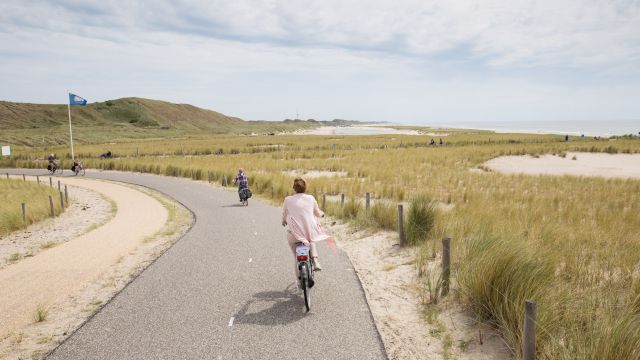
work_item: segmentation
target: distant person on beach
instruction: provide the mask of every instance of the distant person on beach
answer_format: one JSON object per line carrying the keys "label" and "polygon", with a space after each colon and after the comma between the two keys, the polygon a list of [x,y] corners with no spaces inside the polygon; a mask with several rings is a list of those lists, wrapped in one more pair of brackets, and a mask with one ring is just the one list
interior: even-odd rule
{"label": "distant person on beach", "polygon": [[243,201],[242,196],[240,196],[242,190],[248,188],[248,178],[246,174],[244,172],[242,168],[240,168],[237,175],[234,180],[234,185],[235,183],[238,187],[238,192],[240,197],[240,201]]}
{"label": "distant person on beach", "polygon": [[433,145],[431,146],[435,145],[435,140],[432,138],[430,141],[430,145]]}
{"label": "distant person on beach", "polygon": [[[319,260],[315,242],[326,240],[330,240],[330,236],[326,234],[316,219],[321,218],[326,215],[321,211],[315,198],[311,195],[305,194],[307,187],[306,181],[301,178],[296,178],[293,184],[293,188],[296,194],[286,197],[283,204],[282,225],[288,226],[287,233],[287,239],[295,260],[296,258],[296,244],[301,243],[310,247],[310,254],[315,265],[315,270],[318,271],[322,270]],[[295,272],[297,279],[297,266]]]}
{"label": "distant person on beach", "polygon": [[569,140],[569,136],[567,135],[565,135],[565,142],[568,142]]}
{"label": "distant person on beach", "polygon": [[439,145],[443,145],[444,144],[442,138],[439,138]]}

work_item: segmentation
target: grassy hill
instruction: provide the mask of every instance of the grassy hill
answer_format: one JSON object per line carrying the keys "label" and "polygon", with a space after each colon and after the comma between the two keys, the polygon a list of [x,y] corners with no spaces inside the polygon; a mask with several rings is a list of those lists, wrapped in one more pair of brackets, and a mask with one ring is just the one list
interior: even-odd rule
{"label": "grassy hill", "polygon": [[[352,121],[338,120],[331,121],[299,120],[277,121],[246,121],[210,110],[203,109],[187,104],[176,104],[164,101],[136,98],[124,98],[72,107],[72,116],[74,140],[79,143],[99,143],[137,139],[159,138],[163,139],[217,134],[272,134],[327,125],[343,125],[357,123]],[[66,144],[69,140],[67,105],[19,103],[0,101],[0,143],[27,146],[52,146]]]}
{"label": "grassy hill", "polygon": [[[236,127],[243,125],[244,121],[238,118],[228,116],[214,111],[202,109],[191,105],[183,104],[175,104],[163,101],[137,98],[125,98],[103,102],[95,103],[84,106],[73,106],[72,111],[72,118],[74,126],[82,127],[123,126],[152,129],[173,129],[225,133]],[[0,130],[31,129],[53,128],[67,125],[67,105],[30,104],[0,101]]]}

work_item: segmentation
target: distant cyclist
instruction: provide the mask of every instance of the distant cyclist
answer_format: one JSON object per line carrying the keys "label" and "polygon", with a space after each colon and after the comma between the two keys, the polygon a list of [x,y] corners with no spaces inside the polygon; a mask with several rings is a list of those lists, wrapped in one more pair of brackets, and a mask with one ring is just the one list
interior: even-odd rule
{"label": "distant cyclist", "polygon": [[50,171],[52,171],[56,169],[58,165],[57,163],[57,159],[54,153],[51,153],[48,157],[48,164],[47,169]]}
{"label": "distant cyclist", "polygon": [[238,193],[240,198],[240,202],[244,201],[243,200],[241,193],[243,189],[248,189],[249,184],[248,179],[248,178],[242,168],[240,168],[234,180],[234,185],[235,183],[238,187]]}
{"label": "distant cyclist", "polygon": [[[321,211],[315,198],[311,195],[305,194],[307,186],[306,181],[301,178],[296,178],[293,184],[293,188],[296,194],[286,197],[283,205],[282,226],[288,225],[287,234],[287,239],[295,260],[296,258],[296,247],[297,243],[302,243],[310,247],[310,254],[314,262],[316,272],[323,269],[318,260],[318,254],[315,242],[320,241],[327,240],[331,237],[326,234],[316,219],[326,215]],[[297,266],[295,274],[297,279]]]}

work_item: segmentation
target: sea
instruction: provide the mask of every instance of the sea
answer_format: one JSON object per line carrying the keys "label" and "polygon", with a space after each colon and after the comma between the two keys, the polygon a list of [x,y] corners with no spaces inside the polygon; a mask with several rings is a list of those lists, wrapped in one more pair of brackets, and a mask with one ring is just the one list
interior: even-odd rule
{"label": "sea", "polygon": [[601,136],[605,137],[617,135],[623,135],[632,134],[637,136],[640,135],[640,120],[611,120],[609,121],[522,121],[500,122],[454,122],[438,123],[431,125],[422,124],[418,126],[426,126],[438,128],[453,128],[466,129],[491,130],[502,133],[528,133],[557,134],[579,136],[583,135],[588,136]]}

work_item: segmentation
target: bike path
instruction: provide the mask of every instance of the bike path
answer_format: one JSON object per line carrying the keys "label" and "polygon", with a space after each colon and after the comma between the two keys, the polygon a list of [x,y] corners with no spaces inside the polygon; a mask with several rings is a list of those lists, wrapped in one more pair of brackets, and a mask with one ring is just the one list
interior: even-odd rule
{"label": "bike path", "polygon": [[[301,293],[295,289],[292,258],[280,222],[281,209],[253,199],[247,207],[240,206],[236,193],[191,180],[134,173],[87,171],[87,177],[125,182],[146,186],[162,192],[181,202],[195,214],[196,222],[191,230],[51,354],[48,359],[255,359],[386,359],[386,355],[359,281],[347,256],[341,251],[334,255],[323,243],[319,248],[324,269],[317,277],[317,283],[312,292],[312,310],[306,314]],[[10,172],[43,175],[40,170],[15,170]]]}

